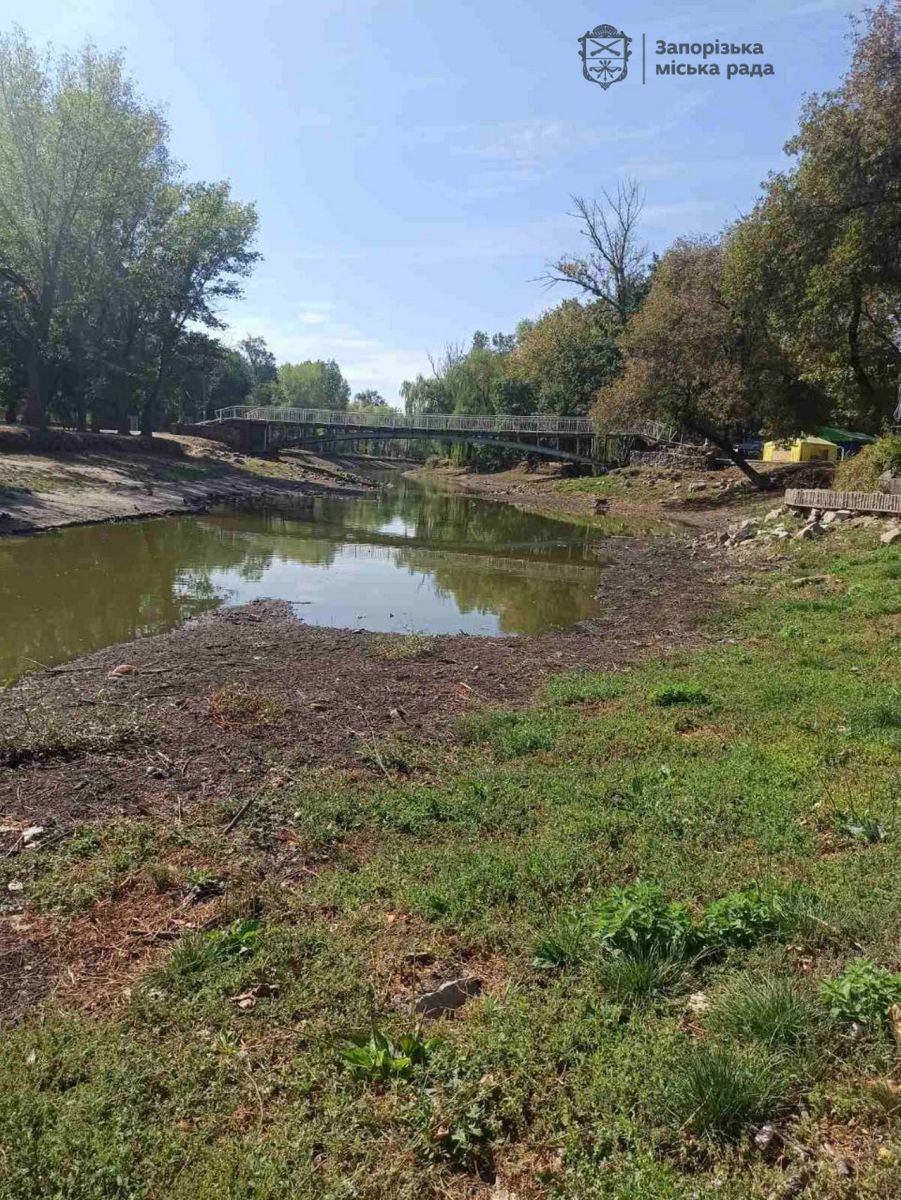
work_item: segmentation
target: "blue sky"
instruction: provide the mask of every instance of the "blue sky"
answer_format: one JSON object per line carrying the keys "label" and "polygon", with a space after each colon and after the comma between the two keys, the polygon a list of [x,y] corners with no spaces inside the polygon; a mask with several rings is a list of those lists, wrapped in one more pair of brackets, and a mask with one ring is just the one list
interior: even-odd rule
{"label": "blue sky", "polygon": [[[3,0],[3,24],[19,23],[33,40],[71,46],[89,37],[103,48],[122,48],[143,93],[168,110],[174,150],[193,178],[230,179],[236,196],[258,202],[264,260],[248,283],[244,300],[224,311],[233,342],[247,332],[263,334],[281,361],[334,356],[355,389],[373,385],[394,402],[400,381],[428,368],[428,355],[477,329],[511,331],[522,316],[535,316],[566,294],[535,283],[547,260],[579,244],[576,226],[566,215],[570,193],[597,194],[631,174],[646,186],[645,236],[652,249],[662,250],[679,233],[713,233],[751,206],[766,173],[785,162],[781,147],[794,128],[803,95],[835,85],[847,59],[848,13],[864,8],[850,0],[679,3],[570,2],[566,0],[255,0]],[[657,79],[652,75],[655,39],[670,41],[761,41],[774,77]],[[599,23],[613,23],[634,38],[629,77],[605,91],[582,78],[577,38]],[[640,34],[648,39],[649,84],[641,86]]]}

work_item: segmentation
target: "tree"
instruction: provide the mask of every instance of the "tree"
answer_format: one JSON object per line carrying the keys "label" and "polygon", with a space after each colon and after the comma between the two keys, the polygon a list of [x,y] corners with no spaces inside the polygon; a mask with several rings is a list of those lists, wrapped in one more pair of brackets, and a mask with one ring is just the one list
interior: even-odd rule
{"label": "tree", "polygon": [[787,348],[804,380],[828,393],[838,419],[875,428],[891,414],[901,370],[901,125],[901,0],[880,4],[855,25],[852,63],[839,88],[806,101],[798,131],[785,148],[797,161],[792,170],[771,176],[758,206],[737,228],[727,264],[728,283],[737,296],[765,298],[771,332]]}
{"label": "tree", "polygon": [[518,344],[509,357],[507,369],[508,377],[531,389],[533,410],[564,415],[580,415],[588,412],[599,389],[609,384],[619,371],[617,340],[620,330],[618,316],[610,306],[601,300],[585,304],[570,298],[537,320],[522,322],[518,331]]}
{"label": "tree", "polygon": [[269,350],[264,338],[260,336],[252,336],[248,334],[238,345],[239,350],[245,359],[252,388],[256,389],[263,384],[275,382],[278,374],[275,355]]}
{"label": "tree", "polygon": [[350,388],[335,360],[308,360],[297,364],[285,363],[278,368],[278,385],[280,402],[290,407],[306,409],[346,410],[350,397]]}
{"label": "tree", "polygon": [[565,255],[550,266],[544,278],[551,284],[560,282],[575,285],[583,292],[597,299],[614,313],[621,326],[639,306],[647,288],[648,253],[639,236],[639,227],[644,204],[644,194],[637,181],[630,179],[618,186],[615,196],[604,190],[602,201],[589,200],[577,195],[571,198],[576,212],[570,214],[580,222],[580,231],[589,243],[588,254]]}
{"label": "tree", "polygon": [[388,407],[388,403],[380,394],[376,389],[365,389],[355,394],[349,408],[356,411],[369,410]]}
{"label": "tree", "polygon": [[662,419],[711,441],[760,487],[764,482],[733,445],[750,428],[780,432],[816,418],[821,397],[795,377],[790,364],[751,311],[735,307],[724,285],[723,270],[726,249],[720,241],[699,239],[677,241],[657,267],[647,299],[631,320],[619,341],[625,362],[622,376],[600,392],[592,414],[603,428],[613,428],[620,420],[636,416]]}
{"label": "tree", "polygon": [[117,55],[104,56],[89,45],[77,56],[41,59],[20,32],[0,38],[0,277],[15,288],[19,302],[16,320],[21,330],[27,376],[26,422],[44,425],[55,374],[66,346],[59,327],[65,316],[86,303],[102,272],[102,250],[134,209],[135,197],[147,192],[168,168],[164,122],[155,111],[139,101]]}
{"label": "tree", "polygon": [[156,346],[153,376],[145,391],[141,414],[141,433],[148,436],[152,431],[174,351],[189,321],[218,329],[224,325],[214,312],[217,300],[238,298],[241,294],[239,279],[248,274],[261,255],[250,248],[258,226],[255,205],[231,201],[228,183],[208,184],[180,185],[158,258],[155,285],[157,299],[154,328]]}

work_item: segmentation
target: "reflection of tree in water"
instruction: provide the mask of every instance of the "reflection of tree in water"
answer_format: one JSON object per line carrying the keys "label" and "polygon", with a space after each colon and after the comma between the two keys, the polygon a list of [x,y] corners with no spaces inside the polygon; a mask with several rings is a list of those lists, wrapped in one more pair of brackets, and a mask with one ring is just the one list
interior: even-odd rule
{"label": "reflection of tree in water", "polygon": [[397,487],[384,489],[372,498],[345,501],[323,498],[315,503],[315,516],[348,540],[360,531],[375,532],[387,525],[398,524],[398,517],[407,528],[406,537],[425,543],[455,546],[488,546],[522,555],[534,554],[563,561],[593,560],[591,548],[597,535],[579,527],[517,510],[513,507],[455,493],[427,490],[401,481]]}
{"label": "reflection of tree in water", "polygon": [[[247,548],[237,539],[214,537],[193,519],[175,518],[128,524],[72,528],[26,540],[0,540],[0,606],[5,630],[14,635],[0,650],[0,670],[4,673],[32,666],[28,658],[47,665],[65,661],[99,647],[172,628],[218,604],[221,600],[208,580],[211,572],[247,563]],[[255,561],[264,566],[264,556],[258,555]]]}
{"label": "reflection of tree in water", "polygon": [[[435,588],[440,594],[452,596],[461,613],[476,612],[497,614],[500,631],[511,634],[538,634],[553,628],[565,626],[597,615],[596,591],[600,572],[589,568],[579,570],[570,568],[572,576],[560,565],[469,555],[450,555],[445,559],[426,551],[399,551],[396,560],[407,565],[411,572],[433,575]],[[548,566],[548,573],[535,574],[539,566]]]}
{"label": "reflection of tree in water", "polygon": [[[29,658],[50,666],[103,646],[169,629],[222,603],[228,580],[215,577],[229,571],[235,579],[257,584],[278,561],[326,569],[353,544],[372,547],[415,574],[433,577],[438,593],[454,600],[462,612],[497,612],[504,632],[534,632],[592,615],[598,561],[584,530],[475,498],[402,486],[385,490],[370,498],[317,500],[312,515],[227,514],[66,529],[33,540],[0,539],[0,602],[5,640],[0,641],[0,674],[30,668]],[[585,580],[565,577],[581,564],[586,570]],[[561,565],[558,574],[546,571],[552,563]]]}

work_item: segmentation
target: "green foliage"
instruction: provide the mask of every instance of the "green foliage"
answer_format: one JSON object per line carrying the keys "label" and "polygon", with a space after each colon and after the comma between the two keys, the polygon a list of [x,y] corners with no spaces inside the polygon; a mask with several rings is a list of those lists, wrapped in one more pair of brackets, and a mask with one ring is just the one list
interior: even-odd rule
{"label": "green foliage", "polygon": [[591,913],[592,926],[602,949],[640,954],[677,954],[691,949],[696,941],[696,931],[691,913],[686,905],[667,901],[660,887],[646,883],[638,883],[614,889]]}
{"label": "green foliage", "polygon": [[703,706],[711,704],[711,697],[701,688],[693,685],[683,684],[676,684],[672,685],[665,685],[655,690],[650,697],[652,702],[660,707],[670,707],[680,705]]}
{"label": "green foliage", "polygon": [[888,434],[878,439],[875,443],[865,446],[856,454],[844,460],[838,465],[835,475],[835,487],[839,490],[873,492],[877,490],[880,476],[886,471],[890,471],[896,475],[901,475],[901,434]]}
{"label": "green foliage", "polygon": [[88,43],[75,54],[39,54],[20,30],[0,38],[0,282],[0,370],[14,387],[29,379],[23,420],[43,427],[51,414],[69,424],[84,423],[90,406],[94,419],[127,428],[127,415],[140,409],[144,433],[193,391],[211,399],[213,388],[198,387],[198,375],[214,385],[234,364],[219,346],[200,335],[195,326],[218,326],[214,305],[240,295],[239,283],[260,256],[250,248],[258,221],[253,206],[232,201],[228,183],[187,183],[168,150],[166,119],[139,96],[118,54],[104,54]]}
{"label": "green foliage", "polygon": [[555,704],[574,704],[613,699],[622,695],[624,688],[622,680],[610,675],[580,671],[576,671],[553,676],[548,683],[547,688],[548,699]]}
{"label": "green foliage", "polygon": [[425,1039],[418,1029],[401,1035],[396,1040],[386,1033],[376,1030],[367,1038],[353,1039],[349,1045],[339,1050],[338,1055],[340,1061],[354,1077],[370,1083],[384,1084],[394,1080],[407,1080],[411,1078],[415,1068],[426,1064],[436,1044],[436,1039]]}
{"label": "green foliage", "polygon": [[569,910],[560,914],[548,927],[536,945],[532,965],[541,970],[552,970],[573,966],[582,960],[592,943],[589,925],[584,914]]}
{"label": "green foliage", "polygon": [[703,925],[704,934],[711,943],[730,946],[749,947],[764,937],[776,934],[781,929],[782,907],[778,896],[765,896],[755,885],[738,891],[732,892],[708,905],[705,911]]}
{"label": "green foliage", "polygon": [[273,401],[293,408],[343,410],[347,408],[351,393],[349,384],[344,378],[336,361],[309,360],[297,364],[285,363],[278,368],[278,391]]}
{"label": "green foliage", "polygon": [[822,1009],[808,987],[793,978],[771,973],[759,975],[740,974],[729,980],[716,998],[707,1018],[707,1024],[714,1031],[762,1043],[772,1047],[801,1045],[813,1039],[822,1025]]}
{"label": "green foliage", "polygon": [[261,924],[257,919],[244,918],[235,921],[225,929],[207,933],[195,932],[184,935],[174,948],[167,962],[153,972],[150,978],[150,986],[183,995],[198,991],[223,968],[231,967],[252,956],[257,950],[261,932]]}
{"label": "green foliage", "polygon": [[690,973],[690,964],[686,963],[683,943],[676,942],[665,948],[652,944],[640,943],[615,953],[602,955],[597,965],[597,975],[606,997],[617,1004],[636,1005],[679,990],[686,986]]}
{"label": "green foliage", "polygon": [[901,975],[876,964],[870,959],[862,957],[850,963],[841,974],[823,984],[822,995],[830,1016],[839,1023],[846,1025],[855,1024],[873,1029],[885,1028],[889,1020],[889,1010],[896,1005],[901,1005]]}
{"label": "green foliage", "polygon": [[698,1044],[686,1053],[676,1067],[670,1093],[671,1110],[676,1119],[696,1134],[713,1139],[737,1140],[752,1124],[777,1118],[785,1107],[788,1085],[783,1068],[777,1059],[761,1055],[759,1050],[747,1051],[711,1044]]}

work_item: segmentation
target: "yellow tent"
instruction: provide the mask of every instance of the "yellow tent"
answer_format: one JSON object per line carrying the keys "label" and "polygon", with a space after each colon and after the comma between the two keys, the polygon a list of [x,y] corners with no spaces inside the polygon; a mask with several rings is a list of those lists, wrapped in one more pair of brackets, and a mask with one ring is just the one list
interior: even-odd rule
{"label": "yellow tent", "polygon": [[781,442],[766,442],[763,451],[763,461],[772,462],[800,462],[823,461],[836,462],[838,457],[838,447],[833,443],[818,437],[799,437],[791,443]]}

